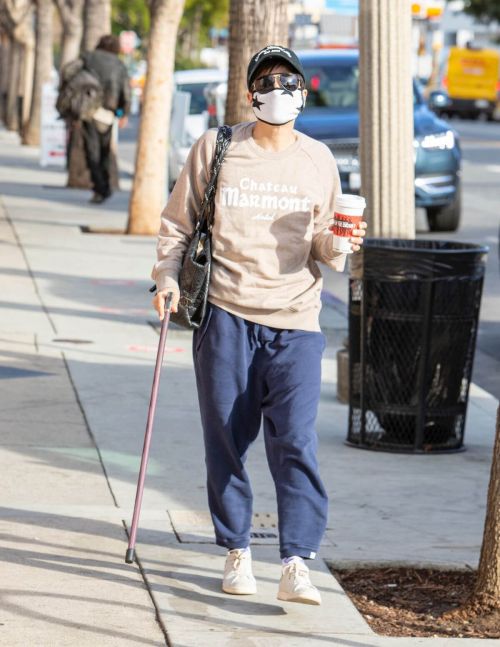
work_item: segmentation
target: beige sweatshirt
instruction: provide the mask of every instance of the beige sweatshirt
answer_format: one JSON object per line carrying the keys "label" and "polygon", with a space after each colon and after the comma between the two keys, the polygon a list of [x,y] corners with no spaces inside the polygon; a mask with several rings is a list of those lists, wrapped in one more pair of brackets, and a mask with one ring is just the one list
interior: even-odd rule
{"label": "beige sweatshirt", "polygon": [[[255,121],[234,126],[232,139],[219,175],[215,203],[215,214],[212,235],[213,254],[209,301],[229,312],[250,321],[277,328],[318,331],[322,277],[316,261],[320,261],[338,271],[343,271],[346,255],[333,251],[332,235],[328,228],[333,215],[334,199],[341,189],[336,161],[327,146],[295,130],[296,141],[278,153],[262,149],[251,136]],[[151,275],[159,289],[179,290],[177,283],[183,255],[192,233],[209,175],[217,133],[217,129],[210,129],[194,144],[162,214],[157,250],[157,260]]]}

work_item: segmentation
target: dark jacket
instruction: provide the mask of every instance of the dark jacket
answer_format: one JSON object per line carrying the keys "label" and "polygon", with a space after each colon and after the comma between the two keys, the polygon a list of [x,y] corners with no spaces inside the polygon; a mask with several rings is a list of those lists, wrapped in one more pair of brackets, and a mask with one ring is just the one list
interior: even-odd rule
{"label": "dark jacket", "polygon": [[103,88],[103,107],[116,113],[117,110],[122,110],[125,115],[130,111],[130,97],[131,95],[129,77],[125,66],[117,55],[103,50],[98,49],[93,51],[84,53],[81,57],[86,68],[97,76],[100,81]]}

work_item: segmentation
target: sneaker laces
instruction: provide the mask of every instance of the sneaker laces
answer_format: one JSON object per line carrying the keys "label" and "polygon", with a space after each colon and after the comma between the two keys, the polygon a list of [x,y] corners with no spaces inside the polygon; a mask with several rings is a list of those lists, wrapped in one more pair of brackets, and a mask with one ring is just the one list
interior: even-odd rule
{"label": "sneaker laces", "polygon": [[233,552],[231,550],[228,555],[229,559],[227,566],[228,570],[233,570],[238,571],[242,563],[246,556],[246,551]]}
{"label": "sneaker laces", "polygon": [[290,580],[296,577],[300,579],[308,578],[309,572],[306,566],[302,563],[294,561],[287,566],[288,576]]}

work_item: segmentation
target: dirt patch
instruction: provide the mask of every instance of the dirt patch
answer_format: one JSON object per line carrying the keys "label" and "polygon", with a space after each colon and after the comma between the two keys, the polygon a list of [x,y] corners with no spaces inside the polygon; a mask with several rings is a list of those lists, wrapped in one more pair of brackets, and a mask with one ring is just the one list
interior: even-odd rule
{"label": "dirt patch", "polygon": [[500,609],[486,611],[479,609],[462,610],[473,589],[476,576],[476,571],[440,570],[402,567],[386,568],[338,569],[331,566],[332,572],[338,580],[355,605],[375,632],[387,636],[432,637],[500,638]]}

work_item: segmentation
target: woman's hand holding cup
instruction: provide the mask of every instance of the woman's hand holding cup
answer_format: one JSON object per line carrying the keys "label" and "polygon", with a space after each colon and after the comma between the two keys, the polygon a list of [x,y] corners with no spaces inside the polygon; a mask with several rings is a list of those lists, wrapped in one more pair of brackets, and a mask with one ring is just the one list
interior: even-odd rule
{"label": "woman's hand holding cup", "polygon": [[362,218],[366,203],[364,198],[358,195],[340,194],[335,197],[333,223],[330,228],[333,235],[333,250],[347,254],[358,251],[363,243],[363,239],[366,233],[367,223]]}
{"label": "woman's hand holding cup", "polygon": [[368,227],[367,222],[361,221],[357,226],[357,228],[352,230],[352,235],[349,240],[351,244],[351,248],[353,252],[359,251],[363,243],[363,239],[366,234],[367,225]]}

